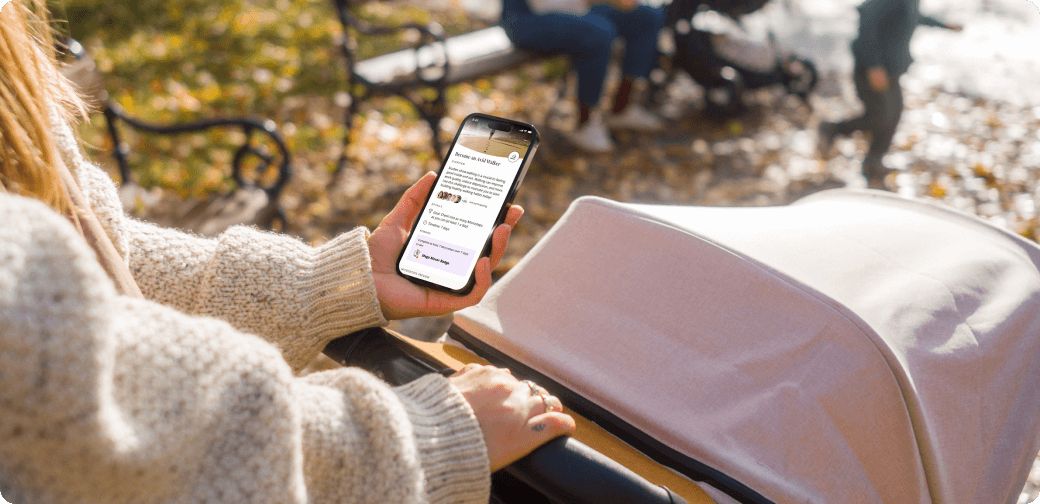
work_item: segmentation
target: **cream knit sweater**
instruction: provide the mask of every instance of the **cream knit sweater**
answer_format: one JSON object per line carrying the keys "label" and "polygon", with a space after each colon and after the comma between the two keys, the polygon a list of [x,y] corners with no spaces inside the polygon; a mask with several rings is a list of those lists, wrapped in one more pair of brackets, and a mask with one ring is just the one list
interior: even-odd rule
{"label": "cream knit sweater", "polygon": [[433,375],[394,389],[361,370],[345,369],[294,377],[331,339],[361,328],[385,323],[375,296],[364,229],[356,229],[314,249],[294,239],[245,227],[232,228],[217,238],[206,239],[132,220],[122,213],[114,184],[100,169],[84,160],[68,127],[56,128],[65,159],[148,300],[120,297],[94,257],[92,250],[65,219],[37,201],[0,193],[0,494],[13,504],[106,503],[486,503],[489,497],[489,465],[480,427],[461,394],[443,377]]}

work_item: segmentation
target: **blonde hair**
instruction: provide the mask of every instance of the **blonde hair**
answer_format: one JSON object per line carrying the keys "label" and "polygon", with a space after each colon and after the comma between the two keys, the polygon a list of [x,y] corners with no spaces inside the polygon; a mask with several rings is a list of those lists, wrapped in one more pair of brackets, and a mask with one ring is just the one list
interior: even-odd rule
{"label": "blonde hair", "polygon": [[0,181],[8,191],[41,200],[60,212],[70,209],[69,197],[61,182],[58,167],[63,162],[54,138],[51,115],[56,112],[62,119],[71,123],[85,117],[85,108],[73,85],[61,73],[57,65],[52,33],[44,0],[15,0],[0,9]]}

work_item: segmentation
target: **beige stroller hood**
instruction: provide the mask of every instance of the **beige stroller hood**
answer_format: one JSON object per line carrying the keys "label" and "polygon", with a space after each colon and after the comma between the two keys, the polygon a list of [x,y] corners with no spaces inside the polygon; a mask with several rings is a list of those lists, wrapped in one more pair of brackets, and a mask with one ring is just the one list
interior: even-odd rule
{"label": "beige stroller hood", "polygon": [[776,503],[1015,503],[1040,444],[1040,247],[970,216],[881,193],[836,190],[818,194],[781,208],[712,208],[621,204],[597,198],[579,198],[539,244],[489,292],[480,305],[456,314],[454,330],[479,341],[551,378],[676,452],[718,470]]}

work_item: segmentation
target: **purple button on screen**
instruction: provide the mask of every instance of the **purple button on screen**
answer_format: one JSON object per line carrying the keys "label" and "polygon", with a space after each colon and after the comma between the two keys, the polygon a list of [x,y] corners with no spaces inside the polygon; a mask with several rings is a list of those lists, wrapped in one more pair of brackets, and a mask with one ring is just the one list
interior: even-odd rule
{"label": "purple button on screen", "polygon": [[405,256],[408,261],[434,268],[459,276],[468,274],[468,268],[476,256],[475,251],[457,246],[427,237],[421,236],[415,239],[411,249]]}

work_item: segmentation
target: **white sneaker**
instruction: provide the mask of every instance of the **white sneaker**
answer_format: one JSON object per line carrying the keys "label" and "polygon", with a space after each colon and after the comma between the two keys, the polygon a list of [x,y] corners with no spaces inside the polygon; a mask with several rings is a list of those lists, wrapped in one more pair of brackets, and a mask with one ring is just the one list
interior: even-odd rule
{"label": "white sneaker", "polygon": [[586,123],[569,135],[570,141],[581,150],[591,153],[604,153],[613,151],[615,147],[608,131],[598,116],[593,115]]}
{"label": "white sneaker", "polygon": [[665,130],[665,122],[659,117],[645,109],[642,105],[632,103],[625,107],[621,112],[610,117],[607,122],[611,128],[640,131],[645,132],[659,132]]}

